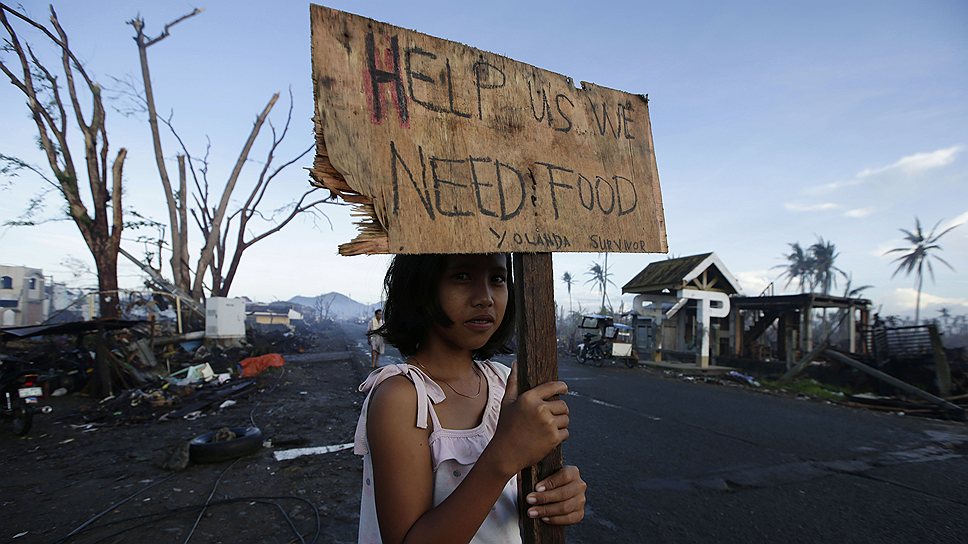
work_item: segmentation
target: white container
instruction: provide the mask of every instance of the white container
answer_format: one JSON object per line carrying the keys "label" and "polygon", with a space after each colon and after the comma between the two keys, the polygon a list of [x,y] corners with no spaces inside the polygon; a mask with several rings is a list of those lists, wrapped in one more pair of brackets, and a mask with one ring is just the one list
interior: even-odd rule
{"label": "white container", "polygon": [[238,298],[212,297],[206,299],[206,338],[245,338],[245,300]]}

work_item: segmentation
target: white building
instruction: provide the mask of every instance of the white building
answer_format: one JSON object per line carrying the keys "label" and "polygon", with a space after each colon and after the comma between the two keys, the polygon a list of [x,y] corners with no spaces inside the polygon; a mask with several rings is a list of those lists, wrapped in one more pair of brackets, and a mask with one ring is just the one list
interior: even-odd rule
{"label": "white building", "polygon": [[47,310],[46,297],[44,285],[45,281],[42,270],[21,266],[0,265],[0,326],[25,326],[38,324],[44,322],[47,316]]}

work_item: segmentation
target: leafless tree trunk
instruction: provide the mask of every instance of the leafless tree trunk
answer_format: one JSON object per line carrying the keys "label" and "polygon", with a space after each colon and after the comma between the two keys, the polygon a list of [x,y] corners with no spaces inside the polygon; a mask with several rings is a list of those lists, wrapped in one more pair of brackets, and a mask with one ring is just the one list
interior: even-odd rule
{"label": "leafless tree trunk", "polygon": [[170,263],[175,286],[186,292],[190,289],[190,276],[187,237],[188,228],[185,195],[186,180],[183,157],[179,156],[179,201],[176,201],[176,194],[173,190],[165,162],[147,54],[148,48],[169,36],[171,27],[201,12],[201,8],[195,10],[167,24],[158,36],[149,39],[144,33],[144,20],[138,17],[128,22],[135,30],[135,41],[138,48],[141,71],[144,88],[144,100],[148,115],[148,120],[151,131],[156,164],[164,191],[168,210],[172,255]]}
{"label": "leafless tree trunk", "polygon": [[[158,118],[146,49],[168,37],[173,26],[201,12],[196,9],[167,24],[159,35],[150,38],[144,33],[145,23],[140,17],[129,21],[135,31],[135,41],[138,47],[144,90],[144,98],[154,145],[155,160],[167,202],[172,246],[171,266],[175,284],[180,290],[189,292],[196,301],[203,300],[207,292],[212,296],[227,296],[236,275],[246,249],[283,228],[301,213],[312,213],[328,199],[316,197],[316,188],[307,186],[295,203],[288,207],[281,218],[267,217],[258,209],[269,185],[276,176],[312,150],[312,145],[293,159],[273,169],[272,164],[279,146],[287,134],[292,116],[292,98],[290,94],[290,107],[284,130],[279,134],[272,127],[273,139],[262,169],[244,205],[230,214],[228,207],[250,153],[279,96],[276,92],[257,117],[223,189],[217,206],[209,206],[210,188],[207,176],[207,155],[202,161],[201,180],[194,167],[191,154],[169,119]],[[194,271],[194,278],[189,265],[186,163],[194,181],[195,205],[190,211],[204,240]],[[167,125],[181,146],[179,156],[179,189],[177,202],[167,170],[158,120]],[[250,221],[255,217],[271,221],[272,225],[260,234],[250,233]],[[233,232],[233,220],[237,218],[237,224]]]}
{"label": "leafless tree trunk", "polygon": [[[113,318],[119,316],[117,269],[118,251],[123,227],[122,208],[122,178],[126,149],[120,148],[111,165],[111,178],[108,177],[108,140],[100,86],[90,78],[69,47],[67,35],[59,23],[55,10],[50,6],[50,21],[54,31],[0,2],[0,22],[7,32],[6,49],[14,53],[19,63],[19,68],[0,59],[0,69],[27,99],[27,104],[37,128],[40,147],[46,156],[54,181],[38,169],[30,168],[63,195],[69,214],[77,227],[94,259],[98,275],[100,313],[102,318]],[[76,126],[84,138],[84,161],[93,212],[93,218],[82,198],[79,177],[68,142],[69,122],[58,77],[42,63],[28,44],[22,42],[7,15],[20,20],[43,33],[59,50],[65,86]],[[81,89],[87,89],[91,98],[90,123],[85,117],[74,73],[82,79]]]}

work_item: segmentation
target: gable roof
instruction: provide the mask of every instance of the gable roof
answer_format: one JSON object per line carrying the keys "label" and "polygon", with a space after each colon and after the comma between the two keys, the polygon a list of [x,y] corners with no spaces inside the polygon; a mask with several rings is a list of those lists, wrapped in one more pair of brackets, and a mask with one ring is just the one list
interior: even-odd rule
{"label": "gable roof", "polygon": [[622,287],[622,293],[635,293],[640,294],[653,293],[658,294],[667,289],[672,292],[685,287],[705,273],[713,285],[705,289],[735,294],[741,291],[738,283],[717,256],[712,252],[700,254],[655,262],[650,264]]}

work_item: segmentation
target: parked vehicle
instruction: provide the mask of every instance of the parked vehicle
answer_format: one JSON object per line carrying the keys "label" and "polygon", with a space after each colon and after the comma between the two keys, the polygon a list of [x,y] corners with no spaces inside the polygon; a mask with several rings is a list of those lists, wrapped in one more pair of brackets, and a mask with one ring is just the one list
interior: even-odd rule
{"label": "parked vehicle", "polygon": [[589,363],[599,367],[608,362],[615,365],[616,360],[621,360],[628,368],[634,368],[637,364],[637,358],[632,348],[634,331],[632,327],[621,323],[615,323],[612,317],[602,315],[592,314],[583,316],[578,328],[591,330],[583,333],[583,342],[577,346],[576,356],[580,364]]}
{"label": "parked vehicle", "polygon": [[583,341],[578,347],[576,354],[577,361],[582,364],[588,363],[600,367],[603,365],[606,358],[606,343],[604,338],[594,333],[589,333],[583,334]]}
{"label": "parked vehicle", "polygon": [[[611,350],[611,356],[615,358],[623,361],[628,368],[633,368],[637,366],[638,362],[637,353],[633,350],[634,330],[631,326],[619,323],[614,323],[614,332],[610,335],[612,339]],[[606,330],[607,337],[611,331]]]}
{"label": "parked vehicle", "polygon": [[38,412],[50,413],[51,407],[40,407],[38,399],[42,396],[43,392],[39,382],[39,375],[37,371],[26,366],[21,360],[5,356],[0,356],[0,419],[12,421],[12,431],[19,436],[24,436],[29,432],[32,426],[34,414]]}

